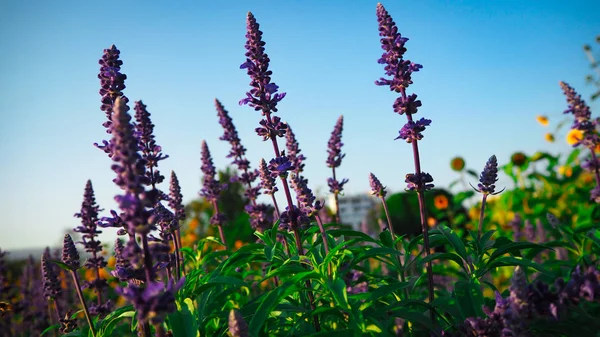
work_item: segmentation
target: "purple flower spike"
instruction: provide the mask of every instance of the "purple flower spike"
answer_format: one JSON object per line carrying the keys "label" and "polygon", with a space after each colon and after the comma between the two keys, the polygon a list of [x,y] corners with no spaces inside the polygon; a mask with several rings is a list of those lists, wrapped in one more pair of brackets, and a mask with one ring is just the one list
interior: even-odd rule
{"label": "purple flower spike", "polygon": [[104,51],[103,57],[99,60],[100,70],[98,77],[101,82],[101,88],[99,92],[102,97],[101,101],[102,103],[101,110],[105,112],[108,121],[103,124],[107,129],[107,133],[111,133],[110,128],[112,124],[112,113],[114,109],[114,105],[117,98],[121,98],[125,103],[129,102],[127,98],[122,92],[125,88],[126,75],[121,73],[121,65],[124,63],[119,59],[120,51],[113,45]]}
{"label": "purple flower spike", "polygon": [[218,99],[215,99],[215,104],[220,125],[224,128],[224,133],[220,138],[220,140],[228,141],[231,145],[231,149],[226,158],[234,158],[234,162],[238,167],[238,168],[243,171],[245,167],[247,169],[248,167],[246,162],[241,163],[239,158],[245,157],[246,149],[242,145],[236,129],[230,116],[228,112]]}
{"label": "purple flower spike", "polygon": [[567,102],[569,105],[568,109],[563,112],[572,114],[575,118],[575,122],[572,128],[581,130],[583,131],[589,127],[589,123],[591,118],[591,112],[589,107],[577,92],[570,86],[564,82],[559,82],[560,85],[567,99]]}
{"label": "purple flower spike", "polygon": [[376,176],[372,173],[370,173],[369,176],[369,180],[371,188],[371,194],[372,194],[380,198],[384,198],[387,194],[386,190],[385,192],[386,187],[383,186]]}
{"label": "purple flower spike", "polygon": [[420,140],[423,138],[422,132],[431,124],[431,120],[422,118],[416,122],[409,120],[402,128],[399,132],[400,134],[396,139],[400,138],[405,140],[409,143]]}
{"label": "purple flower spike", "polygon": [[145,175],[148,180],[147,184],[155,188],[155,185],[161,183],[165,177],[161,175],[158,169],[158,162],[168,158],[169,156],[163,154],[161,146],[157,145],[153,134],[154,126],[150,118],[151,114],[148,112],[147,107],[142,101],[136,101],[134,109],[136,122],[135,127],[139,145],[142,157],[145,161],[146,171]]}
{"label": "purple flower spike", "polygon": [[300,154],[301,150],[300,149],[294,133],[289,125],[287,125],[286,140],[286,147],[288,152],[287,155],[290,160],[295,168],[294,172],[297,173],[303,172],[304,166],[303,161],[306,159],[304,155]]}
{"label": "purple flower spike", "polygon": [[69,234],[65,234],[63,242],[62,258],[62,262],[71,270],[76,270],[81,267],[79,254],[71,237]]}
{"label": "purple flower spike", "polygon": [[148,220],[151,215],[151,210],[147,209],[155,205],[158,197],[156,190],[146,192],[144,186],[148,180],[145,174],[145,162],[140,156],[138,152],[138,141],[134,135],[134,128],[131,122],[131,117],[127,112],[125,102],[119,98],[117,98],[113,115],[113,136],[112,143],[114,147],[112,170],[118,175],[113,181],[124,191],[124,194],[115,196],[115,199],[123,213],[120,216],[121,220],[127,227],[128,232],[131,234],[135,232],[143,234],[150,231],[154,228],[148,224]]}
{"label": "purple flower spike", "polygon": [[483,194],[491,194],[493,195],[498,194],[502,191],[495,192],[495,183],[498,179],[498,167],[496,156],[492,155],[488,160],[480,176],[480,181],[477,191]]}
{"label": "purple flower spike", "polygon": [[293,164],[287,156],[283,155],[273,159],[269,163],[268,168],[270,172],[271,177],[274,179],[278,177],[283,177],[283,178],[287,177],[289,171],[293,171],[295,168]]}
{"label": "purple flower spike", "polygon": [[407,174],[405,181],[407,184],[407,190],[413,191],[420,190],[419,186],[423,186],[423,190],[429,190],[433,188],[435,184],[432,184],[433,180],[432,176],[428,173],[423,172],[418,174]]}
{"label": "purple flower spike", "polygon": [[43,283],[44,295],[47,299],[51,300],[52,299],[56,299],[61,292],[60,283],[56,274],[52,266],[48,264],[47,257],[44,255],[41,260],[42,279]]}
{"label": "purple flower spike", "polygon": [[245,98],[240,101],[240,105],[247,104],[252,107],[257,111],[262,111],[262,115],[269,115],[273,112],[277,112],[276,104],[285,97],[286,93],[277,93],[278,87],[276,84],[271,82],[271,78],[272,72],[268,69],[270,60],[268,56],[265,52],[265,42],[262,41],[262,33],[257,22],[252,13],[249,12],[247,16],[247,32],[246,36],[247,40],[245,47],[247,51],[245,54],[247,60],[239,67],[246,70],[251,79],[250,86],[253,88],[247,93]]}
{"label": "purple flower spike", "polygon": [[265,160],[261,159],[259,163],[259,173],[261,180],[261,185],[263,189],[265,194],[272,195],[279,189],[275,186],[276,182],[275,178],[271,176],[270,172]]}
{"label": "purple flower spike", "polygon": [[174,171],[171,172],[169,195],[169,207],[175,212],[175,216],[179,221],[184,220],[186,216],[185,211],[183,204],[183,197],[180,186],[179,181]]}
{"label": "purple flower spike", "polygon": [[[412,83],[412,73],[420,70],[422,66],[403,59],[403,56],[406,51],[405,44],[409,38],[402,37],[398,30],[394,21],[382,4],[378,3],[376,12],[379,25],[379,34],[381,37],[381,44],[384,52],[378,62],[385,65],[385,72],[389,79],[383,78],[375,82],[378,86],[389,86],[391,90],[399,93],[406,89]],[[399,107],[396,112],[402,111],[402,104],[405,104],[404,108],[408,110],[412,110],[416,111],[416,107],[420,106],[415,96],[411,104],[407,98],[404,102],[396,101],[395,105]],[[414,105],[417,101],[419,105]]]}
{"label": "purple flower spike", "polygon": [[398,113],[398,114],[402,115],[406,113],[411,115],[417,113],[418,109],[422,104],[420,100],[417,100],[417,94],[412,94],[407,96],[401,96],[397,98],[393,105],[394,112]]}
{"label": "purple flower spike", "polygon": [[232,337],[248,337],[249,335],[248,330],[248,326],[243,317],[237,310],[231,309],[228,320],[229,332]]}
{"label": "purple flower spike", "polygon": [[308,186],[308,180],[305,178],[297,174],[293,174],[291,178],[291,185],[296,192],[297,200],[299,208],[305,212],[307,216],[311,216],[316,213],[321,209],[323,205],[320,201],[315,202],[316,198],[311,190]]}
{"label": "purple flower spike", "polygon": [[216,176],[216,172],[210,152],[206,142],[203,140],[201,147],[201,158],[202,164],[201,169],[204,175],[203,180],[203,187],[200,193],[202,195],[208,200],[212,201],[216,201],[223,190],[224,186],[217,180]]}
{"label": "purple flower spike", "polygon": [[261,203],[255,205],[249,204],[244,207],[246,211],[250,216],[250,222],[253,229],[261,232],[272,227],[274,222],[273,215],[274,208],[266,204]]}
{"label": "purple flower spike", "polygon": [[327,183],[328,181],[328,186],[330,190],[330,192],[336,194],[340,194],[343,190],[344,185],[350,180],[346,178],[345,178],[340,181],[337,180],[333,178],[328,178]]}
{"label": "purple flower spike", "polygon": [[341,153],[341,149],[343,145],[341,141],[342,134],[343,128],[343,114],[338,119],[331,134],[330,138],[328,142],[328,157],[326,162],[328,167],[332,168],[336,168],[340,166],[341,162],[346,155]]}
{"label": "purple flower spike", "polygon": [[263,138],[263,142],[269,139],[273,139],[276,137],[282,137],[286,134],[288,127],[285,123],[281,122],[280,118],[276,116],[273,116],[270,123],[267,119],[263,119],[258,123],[262,126],[255,129],[256,133]]}
{"label": "purple flower spike", "polygon": [[154,325],[161,324],[164,320],[166,315],[176,310],[175,298],[175,294],[184,284],[186,278],[182,278],[175,284],[170,280],[167,287],[161,282],[151,282],[144,287],[131,283],[124,288],[117,288],[117,291],[125,298],[132,303],[137,312],[137,317],[139,321],[145,322],[149,322]]}

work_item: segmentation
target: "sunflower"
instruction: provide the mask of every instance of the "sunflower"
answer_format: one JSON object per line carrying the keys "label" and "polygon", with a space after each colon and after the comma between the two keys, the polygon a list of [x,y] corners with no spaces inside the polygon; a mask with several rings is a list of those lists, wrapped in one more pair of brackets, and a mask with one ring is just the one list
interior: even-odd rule
{"label": "sunflower", "polygon": [[463,158],[461,157],[456,157],[451,160],[451,168],[455,171],[459,172],[463,170],[465,166],[465,162]]}
{"label": "sunflower", "polygon": [[536,118],[537,121],[543,126],[547,126],[549,122],[549,121],[547,117],[542,115],[538,115]]}
{"label": "sunflower", "polygon": [[437,209],[442,210],[448,208],[449,202],[448,198],[445,195],[441,194],[434,197],[434,205]]}
{"label": "sunflower", "polygon": [[551,143],[553,143],[555,139],[553,134],[551,133],[546,133],[545,136],[545,140]]}
{"label": "sunflower", "polygon": [[566,137],[566,142],[570,145],[574,145],[578,143],[583,139],[583,133],[581,130],[575,129],[571,129],[568,133]]}
{"label": "sunflower", "polygon": [[514,153],[511,157],[511,162],[516,166],[521,166],[525,164],[527,158],[525,154],[521,152],[516,152],[518,153]]}

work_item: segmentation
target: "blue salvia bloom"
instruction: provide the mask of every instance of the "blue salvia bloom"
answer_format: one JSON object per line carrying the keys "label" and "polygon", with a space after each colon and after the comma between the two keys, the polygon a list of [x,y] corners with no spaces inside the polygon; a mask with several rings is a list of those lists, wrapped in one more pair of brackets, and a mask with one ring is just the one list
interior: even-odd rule
{"label": "blue salvia bloom", "polygon": [[251,204],[245,205],[245,210],[250,216],[250,223],[253,229],[261,232],[272,227],[274,222],[274,209],[272,206],[262,203],[258,203],[255,205]]}
{"label": "blue salvia bloom", "polygon": [[278,177],[286,178],[289,171],[294,171],[295,167],[288,157],[283,155],[273,159],[269,162],[268,168],[271,176],[274,180]]}
{"label": "blue salvia bloom", "polygon": [[519,213],[515,213],[514,218],[510,221],[509,225],[512,227],[513,233],[513,241],[517,242],[521,240],[522,236],[522,232],[521,229],[523,225],[522,219]]}
{"label": "blue salvia bloom", "polygon": [[207,143],[204,141],[202,141],[201,150],[201,160],[202,164],[201,169],[204,175],[202,180],[203,182],[203,187],[200,194],[210,201],[216,201],[223,190],[225,186],[222,185],[217,179],[216,172],[210,152]]}
{"label": "blue salvia bloom", "polygon": [[86,281],[85,286],[91,289],[95,289],[99,293],[109,286],[105,280],[99,277],[99,270],[105,267],[107,263],[104,258],[100,253],[102,250],[102,245],[98,238],[98,234],[102,233],[98,228],[97,224],[98,220],[98,213],[101,209],[96,203],[92,182],[88,179],[84,191],[84,198],[80,212],[75,214],[76,217],[81,219],[81,225],[73,230],[82,234],[82,244],[86,252],[92,255],[86,260],[85,267],[96,271],[96,279],[92,281]]}
{"label": "blue salvia bloom", "polygon": [[248,337],[249,335],[248,330],[248,326],[243,317],[237,310],[232,309],[229,314],[228,321],[229,332],[232,337]]}
{"label": "blue salvia bloom", "polygon": [[62,290],[60,286],[60,283],[54,269],[52,267],[47,260],[47,256],[43,255],[41,259],[42,283],[43,283],[44,295],[47,299],[52,300],[56,299]]}
{"label": "blue salvia bloom", "polygon": [[342,154],[342,148],[343,144],[341,140],[342,136],[343,128],[343,114],[337,120],[328,142],[328,147],[327,149],[328,157],[326,161],[327,166],[331,168],[336,168],[340,166],[343,158],[345,157],[345,154]]}
{"label": "blue salvia bloom", "polygon": [[280,117],[274,116],[269,119],[262,119],[259,123],[261,126],[255,129],[257,135],[263,137],[263,141],[274,138],[278,137],[282,137],[286,134],[287,130],[287,124],[281,121]]}
{"label": "blue salvia bloom", "polygon": [[184,220],[186,216],[185,211],[183,204],[183,196],[181,192],[181,188],[177,177],[174,171],[171,172],[169,194],[169,198],[168,203],[170,208],[175,212],[175,216],[178,221]]}
{"label": "blue salvia bloom", "polygon": [[134,278],[135,274],[134,268],[129,261],[124,255],[125,247],[120,239],[116,239],[114,247],[114,255],[116,260],[115,267],[111,274],[113,276],[121,281],[127,281]]}
{"label": "blue salvia bloom", "polygon": [[139,150],[141,151],[141,157],[144,159],[146,168],[145,175],[147,178],[147,184],[152,186],[154,188],[164,180],[164,176],[161,175],[158,169],[158,162],[168,158],[168,155],[163,155],[161,146],[156,144],[155,137],[153,133],[154,129],[154,125],[151,120],[147,107],[142,101],[136,101],[134,106],[136,123],[135,126],[135,134],[138,141]]}
{"label": "blue salvia bloom", "polygon": [[298,142],[295,135],[292,130],[288,123],[286,134],[286,141],[287,155],[289,159],[292,163],[295,168],[294,171],[296,174],[303,172],[305,165],[303,162],[306,158],[301,152]]}
{"label": "blue salvia bloom", "polygon": [[384,187],[376,176],[372,173],[369,174],[369,179],[371,190],[371,194],[372,194],[380,198],[384,198],[387,194],[386,190],[385,192],[386,187]]}
{"label": "blue salvia bloom", "polygon": [[498,179],[498,166],[496,156],[492,155],[488,160],[484,168],[481,172],[477,191],[483,194],[490,194],[494,195],[500,193],[501,191],[495,193],[495,183]]}
{"label": "blue salvia bloom", "polygon": [[224,134],[219,139],[230,143],[231,148],[226,158],[233,158],[233,162],[241,172],[242,171],[249,169],[249,161],[245,158],[246,148],[241,143],[238,133],[228,112],[219,100],[215,98],[215,104],[220,125],[224,128]]}
{"label": "blue salvia bloom", "polygon": [[252,107],[257,111],[262,111],[262,115],[269,115],[273,112],[277,112],[276,104],[285,97],[286,93],[277,93],[279,87],[271,81],[272,72],[268,69],[270,60],[268,56],[265,52],[265,42],[262,41],[262,33],[259,28],[259,25],[251,12],[247,13],[247,30],[246,37],[247,41],[245,47],[247,51],[245,54],[247,60],[239,67],[246,70],[251,79],[250,85],[252,89],[246,93],[246,97],[240,101],[240,105],[247,104]]}
{"label": "blue salvia bloom", "polygon": [[154,325],[162,324],[167,315],[177,310],[175,302],[175,294],[183,285],[186,277],[182,277],[176,284],[169,280],[166,288],[163,282],[151,282],[143,286],[131,283],[124,288],[117,288],[117,291],[132,304],[136,310],[138,320],[142,322],[148,322]]}
{"label": "blue salvia bloom", "polygon": [[64,237],[63,243],[62,258],[62,262],[71,270],[76,270],[81,267],[79,254],[71,237],[69,234],[65,234]]}
{"label": "blue salvia bloom", "polygon": [[292,174],[291,179],[291,186],[295,191],[297,199],[297,203],[300,209],[309,217],[317,213],[321,209],[323,208],[323,204],[320,200],[315,202],[316,198],[311,190],[308,186],[308,180],[302,176],[297,174]]}
{"label": "blue salvia bloom", "polygon": [[583,139],[572,145],[575,147],[582,145],[592,150],[600,143],[600,137],[598,134],[597,129],[600,124],[600,119],[591,119],[591,112],[589,107],[577,92],[565,82],[560,82],[560,85],[567,99],[569,106],[567,110],[563,113],[571,113],[576,118],[571,128],[583,131]]}
{"label": "blue salvia bloom", "polygon": [[422,132],[431,124],[431,120],[423,118],[419,119],[421,120],[415,121],[409,120],[402,128],[399,132],[399,136],[394,139],[404,139],[407,143],[411,143],[415,141],[421,140],[423,137]]}
{"label": "blue salvia bloom", "polygon": [[127,230],[130,235],[134,233],[146,234],[155,228],[150,225],[148,220],[152,214],[151,208],[156,204],[158,195],[156,190],[146,191],[144,186],[149,179],[145,176],[145,162],[140,156],[138,152],[138,141],[134,134],[134,126],[130,123],[131,117],[127,112],[125,102],[117,98],[113,115],[113,136],[112,140],[113,150],[113,162],[112,169],[118,176],[112,181],[123,190],[124,194],[115,196],[115,200],[121,209],[120,220],[127,226]]}
{"label": "blue salvia bloom", "polygon": [[272,177],[268,166],[265,160],[261,159],[259,163],[259,173],[261,180],[261,185],[263,189],[265,194],[272,195],[279,190],[278,189],[275,185],[276,185],[276,181],[274,177]]}
{"label": "blue salvia bloom", "polygon": [[334,194],[340,194],[343,190],[344,185],[350,180],[346,178],[345,178],[340,181],[337,180],[331,177],[327,179],[327,181],[330,192]]}
{"label": "blue salvia bloom", "polygon": [[432,184],[433,180],[432,176],[429,173],[421,172],[422,173],[414,174],[411,173],[406,175],[405,180],[407,184],[406,190],[412,191],[419,190],[419,186],[422,186],[423,190],[429,190],[433,188],[435,184]]}
{"label": "blue salvia bloom", "polygon": [[568,84],[564,82],[559,83],[566,97],[567,101],[569,105],[567,110],[564,111],[565,114],[572,114],[575,118],[572,128],[581,130],[582,131],[592,131],[595,123],[591,122],[591,112],[589,107],[577,92]]}
{"label": "blue salvia bloom", "polygon": [[[122,92],[125,88],[126,75],[121,73],[121,67],[123,63],[119,58],[120,52],[113,44],[112,46],[104,50],[104,54],[99,61],[100,69],[98,76],[101,83],[101,87],[99,92],[101,96],[101,110],[105,112],[107,119],[103,124],[107,133],[112,134],[112,115],[114,108],[114,104],[117,98],[121,99],[127,104],[128,99]],[[94,145],[101,149],[110,156],[112,156],[112,149],[109,141],[103,140],[101,145],[95,143]]]}
{"label": "blue salvia bloom", "polygon": [[[402,37],[398,30],[394,21],[382,4],[378,3],[376,12],[379,25],[379,34],[381,37],[381,44],[384,52],[378,62],[385,65],[385,74],[391,78],[381,78],[374,83],[381,86],[389,86],[391,90],[399,93],[413,83],[411,78],[412,73],[420,70],[422,66],[403,59],[403,56],[406,51],[405,44],[409,38]],[[416,112],[417,108],[421,103],[416,99],[416,95],[412,95],[407,97],[403,96],[396,101],[394,110],[401,114],[407,112],[412,114]]]}

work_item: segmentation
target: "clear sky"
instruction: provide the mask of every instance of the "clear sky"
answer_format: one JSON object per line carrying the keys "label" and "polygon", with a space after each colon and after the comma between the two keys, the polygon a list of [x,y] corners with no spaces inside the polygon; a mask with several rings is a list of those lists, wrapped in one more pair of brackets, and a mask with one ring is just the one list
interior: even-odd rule
{"label": "clear sky", "polygon": [[[5,0],[0,3],[0,42],[3,47],[0,65],[0,211],[0,247],[5,250],[58,244],[65,230],[79,225],[73,214],[79,210],[86,179],[92,179],[99,204],[107,210],[116,207],[112,197],[117,193],[108,157],[92,145],[108,136],[101,125],[106,118],[100,107],[98,71],[103,49],[115,44],[121,51],[122,71],[128,76],[125,93],[131,102],[142,99],[153,116],[156,138],[170,158],[159,165],[166,177],[172,169],[179,175],[185,202],[195,198],[200,187],[200,143],[206,139],[218,168],[226,167],[228,144],[218,140],[221,133],[212,99],[218,97],[230,112],[253,165],[262,157],[272,158],[272,148],[253,132],[261,115],[238,103],[248,89],[249,77],[238,67],[244,60],[245,13],[252,11],[261,25],[274,80],[288,96],[280,103],[279,115],[293,127],[306,158],[306,173],[312,188],[324,195],[329,172],[325,165],[327,140],[339,114],[345,115],[343,140],[346,156],[338,175],[351,179],[346,193],[366,192],[370,170],[393,191],[404,189],[404,176],[413,169],[410,145],[394,139],[406,118],[392,113],[393,93],[372,83],[384,73],[377,61],[381,54],[375,13],[376,1],[31,1]],[[409,91],[417,93],[424,104],[417,116],[434,120],[420,143],[423,169],[433,175],[438,186],[445,186],[456,177],[449,169],[449,160],[457,154],[466,158],[467,166],[479,171],[491,154],[496,154],[503,165],[517,149],[530,154],[538,150],[565,151],[566,145],[544,143],[544,129],[534,121],[537,114],[547,114],[555,123],[567,106],[557,82],[566,80],[587,98],[593,89],[583,83],[590,66],[581,48],[600,34],[599,1],[389,1],[383,3],[395,20],[401,33],[409,38],[407,58],[424,66]],[[591,110],[597,115],[598,103]]]}

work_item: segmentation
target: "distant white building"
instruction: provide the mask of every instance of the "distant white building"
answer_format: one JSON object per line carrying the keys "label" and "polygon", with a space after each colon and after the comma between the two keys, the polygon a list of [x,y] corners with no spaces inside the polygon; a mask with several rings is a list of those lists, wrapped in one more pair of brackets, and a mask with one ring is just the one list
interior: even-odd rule
{"label": "distant white building", "polygon": [[[349,195],[339,196],[340,219],[343,224],[351,225],[354,230],[360,230],[360,226],[367,216],[369,211],[377,205],[378,199],[371,195],[364,193],[366,194]],[[334,195],[333,194],[328,197],[328,207],[335,212],[336,208]]]}

